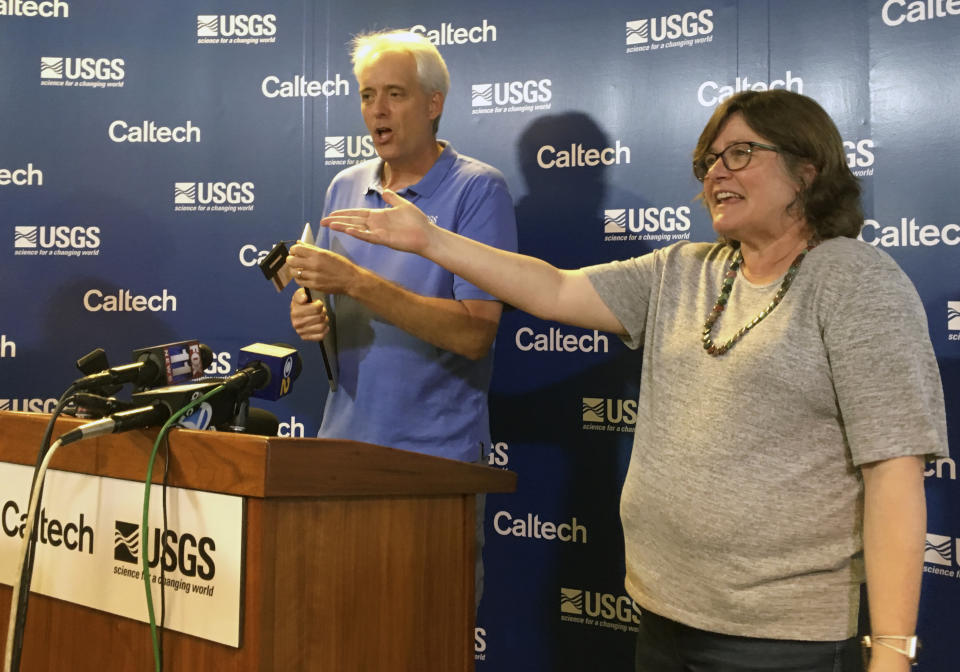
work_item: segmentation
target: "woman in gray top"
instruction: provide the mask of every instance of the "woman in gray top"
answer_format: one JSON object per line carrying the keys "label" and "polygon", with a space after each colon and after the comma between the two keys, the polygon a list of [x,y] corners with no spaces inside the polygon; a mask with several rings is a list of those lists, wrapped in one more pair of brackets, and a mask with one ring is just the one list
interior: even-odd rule
{"label": "woman in gray top", "polygon": [[411,204],[385,191],[391,209],[336,211],[322,223],[363,240],[421,254],[511,304],[542,318],[617,334],[631,347],[644,347],[635,441],[620,504],[626,554],[626,589],[643,610],[637,649],[637,670],[859,670],[857,635],[860,584],[867,582],[872,627],[870,672],[907,670],[913,656],[925,537],[924,457],[948,455],[942,389],[921,303],[909,280],[887,254],[855,239],[862,223],[858,184],[846,165],[841,137],[826,113],[810,98],[782,90],[740,93],[717,107],[694,151],[694,173],[703,184],[702,197],[720,237],[719,243],[678,243],[637,258],[575,270],[560,270],[536,258],[495,250],[435,227]]}

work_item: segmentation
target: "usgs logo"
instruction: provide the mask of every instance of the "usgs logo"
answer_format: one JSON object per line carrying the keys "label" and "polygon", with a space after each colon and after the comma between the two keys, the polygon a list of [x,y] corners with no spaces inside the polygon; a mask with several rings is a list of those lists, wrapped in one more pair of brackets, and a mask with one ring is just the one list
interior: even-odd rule
{"label": "usgs logo", "polygon": [[78,58],[56,57],[41,57],[41,80],[75,80],[106,82],[118,82],[123,80],[125,76],[125,63],[123,59],[117,58],[96,58],[88,57]]}
{"label": "usgs logo", "polygon": [[722,85],[714,81],[705,81],[698,87],[697,96],[699,104],[705,107],[711,107],[716,105],[735,94],[745,90],[763,91],[775,89],[785,89],[799,93],[803,92],[803,78],[795,77],[789,69],[783,79],[774,79],[768,83],[762,81],[752,82],[746,77],[736,77],[733,85]]}
{"label": "usgs logo", "polygon": [[486,660],[487,640],[486,642],[487,634],[486,628],[476,627],[474,633],[475,634],[474,643],[475,660]]}
{"label": "usgs logo", "polygon": [[89,312],[175,312],[177,308],[177,300],[175,296],[169,293],[167,289],[162,289],[162,294],[149,296],[137,295],[126,289],[117,290],[115,294],[108,294],[99,289],[90,289],[83,296],[83,308]]}
{"label": "usgs logo", "polygon": [[853,174],[859,177],[873,175],[874,171],[873,167],[875,160],[875,156],[873,152],[875,145],[873,139],[861,139],[856,141],[843,141],[847,165]]}
{"label": "usgs logo", "polygon": [[690,208],[686,206],[669,206],[659,208],[653,207],[630,209],[610,209],[604,210],[604,233],[643,233],[666,232],[670,233],[688,231],[690,227]]}
{"label": "usgs logo", "polygon": [[605,423],[620,424],[631,426],[635,425],[637,417],[637,399],[621,399],[589,398],[583,397],[582,402],[582,423]]}
{"label": "usgs logo", "polygon": [[24,412],[41,413],[51,413],[56,407],[57,403],[57,399],[49,398],[46,399],[38,398],[14,399],[4,398],[0,398],[0,411]]}
{"label": "usgs logo", "polygon": [[506,468],[509,464],[509,447],[507,443],[503,442],[498,442],[491,445],[491,450],[487,457],[487,462],[489,466],[502,467]]}
{"label": "usgs logo", "polygon": [[69,4],[60,0],[0,0],[0,16],[12,16],[54,18],[69,18]]}
{"label": "usgs logo", "polygon": [[6,186],[10,185],[19,186],[43,186],[43,172],[35,168],[32,163],[28,163],[25,168],[12,169],[0,169],[0,186]]}
{"label": "usgs logo", "polygon": [[910,1],[904,0],[885,0],[881,10],[882,22],[888,26],[895,27],[905,23],[915,23],[944,18],[950,16],[960,15],[960,3],[955,0],[914,0]]}
{"label": "usgs logo", "polygon": [[0,334],[0,358],[16,358],[16,344],[13,340],[8,340],[6,334]]}
{"label": "usgs logo", "polygon": [[[577,617],[587,617],[620,623],[629,626],[639,625],[639,609],[630,596],[596,592],[580,589],[574,589],[562,587],[560,591],[560,608],[561,614]],[[567,620],[580,620],[578,619],[563,619]]]}
{"label": "usgs logo", "polygon": [[[150,568],[162,567],[165,572],[178,571],[182,576],[195,577],[209,581],[215,577],[216,569],[214,554],[216,544],[214,538],[183,532],[154,528],[150,537],[147,557]],[[140,524],[116,520],[115,524],[114,547],[114,557],[116,561],[136,564],[140,564]]]}
{"label": "usgs logo", "polygon": [[254,182],[176,182],[174,192],[174,203],[187,205],[204,204],[222,204],[245,205],[254,203]]}
{"label": "usgs logo", "polygon": [[340,136],[326,136],[324,140],[324,159],[357,159],[366,160],[376,156],[376,152],[371,135]]}
{"label": "usgs logo", "polygon": [[712,9],[704,9],[697,12],[690,11],[683,14],[674,14],[651,19],[642,19],[626,22],[626,45],[644,44],[685,37],[692,38],[711,34],[714,28]]}
{"label": "usgs logo", "polygon": [[483,19],[481,24],[470,27],[454,27],[452,23],[444,22],[437,28],[428,28],[421,24],[412,26],[409,31],[422,35],[433,44],[437,46],[473,44],[497,41],[497,29],[495,25],[488,23],[487,19]]}
{"label": "usgs logo", "polygon": [[[948,567],[953,567],[954,563],[954,556],[953,552],[954,542],[954,538],[947,536],[927,532],[926,537],[924,560],[925,564],[941,565]],[[952,570],[949,574],[945,574],[950,576],[954,576]],[[940,572],[929,572],[932,573],[942,573]],[[924,571],[928,571],[925,566]]]}
{"label": "usgs logo", "polygon": [[231,357],[229,352],[226,351],[218,353],[213,353],[211,363],[203,372],[207,375],[217,375],[228,374],[232,372]]}
{"label": "usgs logo", "polygon": [[99,227],[39,226],[15,226],[14,248],[18,250],[31,249],[42,249],[46,250],[57,249],[92,250],[98,249],[101,243]]}
{"label": "usgs logo", "polygon": [[277,35],[276,15],[272,14],[261,15],[257,14],[250,15],[197,15],[197,37],[271,37]]}
{"label": "usgs logo", "polygon": [[476,84],[472,84],[472,107],[504,106],[509,105],[549,103],[552,99],[552,81],[548,79]]}
{"label": "usgs logo", "polygon": [[863,227],[858,235],[859,239],[874,246],[886,247],[933,247],[941,244],[952,246],[960,244],[960,225],[953,223],[940,226],[934,224],[918,225],[915,218],[902,217],[899,226],[893,225],[881,225],[878,221],[870,219],[865,220]]}

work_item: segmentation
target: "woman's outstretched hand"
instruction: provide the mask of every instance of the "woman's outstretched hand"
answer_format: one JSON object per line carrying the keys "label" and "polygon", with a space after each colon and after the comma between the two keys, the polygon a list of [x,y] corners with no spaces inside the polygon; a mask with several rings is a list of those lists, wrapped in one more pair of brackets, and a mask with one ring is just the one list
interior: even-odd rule
{"label": "woman's outstretched hand", "polygon": [[390,190],[384,189],[382,197],[392,207],[381,209],[347,209],[335,211],[320,221],[321,225],[371,243],[387,246],[397,250],[423,254],[428,247],[431,229],[435,226],[424,213],[411,203]]}

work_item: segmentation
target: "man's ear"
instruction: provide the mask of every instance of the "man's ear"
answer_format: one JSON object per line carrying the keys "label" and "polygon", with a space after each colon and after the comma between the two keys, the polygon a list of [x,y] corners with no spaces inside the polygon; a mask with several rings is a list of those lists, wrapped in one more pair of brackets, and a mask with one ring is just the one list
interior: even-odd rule
{"label": "man's ear", "polygon": [[443,93],[439,91],[435,91],[430,94],[428,108],[429,118],[433,120],[437,119],[442,113],[445,100],[445,97]]}

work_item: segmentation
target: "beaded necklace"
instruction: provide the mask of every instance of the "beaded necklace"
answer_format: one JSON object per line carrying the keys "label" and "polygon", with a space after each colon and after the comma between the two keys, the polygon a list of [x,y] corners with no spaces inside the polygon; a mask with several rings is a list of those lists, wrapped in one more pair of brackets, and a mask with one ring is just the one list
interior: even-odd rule
{"label": "beaded necklace", "polygon": [[797,273],[806,254],[818,244],[814,241],[809,241],[807,247],[798,254],[787,271],[780,287],[768,306],[761,310],[759,314],[740,329],[725,343],[717,346],[711,338],[712,329],[728,302],[734,281],[742,264],[742,252],[738,249],[730,266],[724,277],[720,293],[714,306],[703,327],[702,340],[704,349],[709,355],[720,356],[724,354],[746,334],[774,310],[782,300]]}

